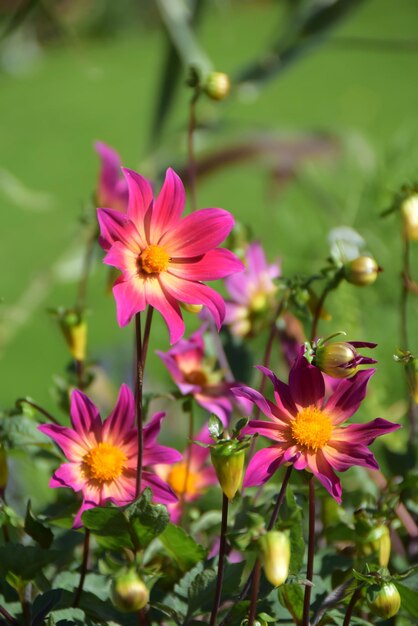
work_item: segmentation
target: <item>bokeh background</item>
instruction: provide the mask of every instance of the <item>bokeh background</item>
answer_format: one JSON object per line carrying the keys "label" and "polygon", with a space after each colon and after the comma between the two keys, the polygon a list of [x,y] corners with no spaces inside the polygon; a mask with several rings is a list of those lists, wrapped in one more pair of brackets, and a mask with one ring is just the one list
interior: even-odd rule
{"label": "bokeh background", "polygon": [[[0,276],[0,406],[11,407],[17,397],[30,396],[51,411],[57,411],[53,395],[54,377],[64,372],[68,351],[46,309],[74,302],[86,234],[85,216],[92,213],[91,199],[96,186],[99,162],[92,144],[99,139],[118,149],[124,164],[157,181],[169,164],[184,172],[190,91],[185,84],[191,62],[229,73],[234,86],[229,97],[220,104],[203,98],[197,105],[196,147],[198,160],[212,156],[212,167],[198,179],[198,206],[220,206],[232,212],[264,245],[270,260],[280,256],[284,275],[320,270],[329,252],[328,232],[342,224],[357,229],[384,270],[374,286],[363,290],[344,285],[327,302],[334,319],[321,325],[321,335],[344,329],[351,338],[378,342],[379,369],[367,409],[370,415],[397,419],[405,413],[405,387],[402,369],[391,357],[399,344],[401,232],[398,216],[379,217],[401,184],[416,180],[418,164],[418,3],[414,0],[318,1],[277,0],[145,1],[134,0],[22,1],[0,1],[0,207],[1,215]],[[116,324],[113,298],[106,293],[108,269],[102,265],[98,247],[88,293],[89,321],[89,357],[101,366],[115,386],[130,378],[132,366],[132,328],[119,329]],[[155,388],[169,387],[168,376],[153,353],[155,348],[169,349],[166,326],[157,318],[152,337],[147,384]],[[416,297],[411,299],[411,338],[418,310]],[[232,148],[237,154],[233,160],[224,158]],[[188,317],[188,329],[196,328],[196,320]],[[393,445],[403,446],[402,434]]]}

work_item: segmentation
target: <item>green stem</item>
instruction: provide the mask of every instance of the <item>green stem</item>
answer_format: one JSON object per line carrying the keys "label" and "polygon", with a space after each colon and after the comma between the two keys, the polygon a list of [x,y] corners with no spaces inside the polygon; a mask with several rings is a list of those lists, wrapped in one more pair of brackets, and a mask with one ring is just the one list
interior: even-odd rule
{"label": "green stem", "polygon": [[194,426],[193,399],[190,396],[187,401],[187,405],[189,421],[188,436],[188,445],[186,451],[186,464],[184,481],[181,493],[179,499],[180,507],[182,508],[186,494],[187,494],[188,481],[190,473],[190,469],[192,454],[192,446]]}
{"label": "green stem", "polygon": [[87,571],[87,567],[89,555],[90,533],[89,529],[85,529],[85,532],[83,548],[83,556],[80,574],[80,578],[78,587],[76,591],[73,603],[74,608],[78,607],[80,601],[86,575]]}
{"label": "green stem", "polygon": [[361,595],[361,588],[357,587],[353,593],[347,608],[343,624],[343,626],[349,626],[350,624],[351,617],[355,606]]}
{"label": "green stem", "polygon": [[[408,286],[412,281],[411,277],[410,260],[410,241],[404,233],[403,238],[403,252],[402,273],[403,283],[400,302],[400,335],[401,347],[404,351],[408,351],[409,343],[408,314],[408,303],[410,290]],[[416,403],[411,391],[409,395],[408,412],[407,412],[410,428],[411,439],[414,440],[416,436],[416,422],[417,418]]]}
{"label": "green stem", "polygon": [[5,608],[0,605],[0,613],[6,620],[8,622],[13,626],[19,626],[19,622],[12,616],[11,616]]}
{"label": "green stem", "polygon": [[21,404],[25,403],[27,404],[39,412],[52,422],[57,425],[61,425],[60,424],[50,413],[34,402],[25,398],[20,398],[16,400],[15,404],[16,408],[20,409],[21,408]]}
{"label": "green stem", "polygon": [[326,285],[316,305],[315,309],[312,323],[311,336],[311,341],[315,340],[317,333],[317,329],[322,309],[326,298],[328,294],[332,289],[333,287]]}
{"label": "green stem", "polygon": [[210,621],[210,626],[216,626],[216,620],[219,607],[222,589],[224,566],[226,547],[226,533],[227,529],[228,507],[229,502],[227,496],[223,493],[222,515],[220,541],[216,587],[215,596]]}
{"label": "green stem", "polygon": [[99,228],[95,225],[90,234],[87,240],[83,262],[83,266],[79,282],[76,308],[82,310],[85,306],[88,282],[93,258],[94,247],[99,235]]}
{"label": "green stem", "polygon": [[[312,582],[313,578],[314,557],[315,549],[315,486],[313,476],[311,476],[309,480],[309,524],[308,547],[307,570],[307,576],[306,574],[307,581]],[[302,626],[309,626],[310,601],[311,595],[311,585],[307,584],[305,587],[303,613]]]}
{"label": "green stem", "polygon": [[261,563],[258,558],[253,569],[252,578],[251,597],[248,620],[248,626],[253,626],[256,615],[258,595],[259,591],[260,580],[261,570]]}
{"label": "green stem", "polygon": [[188,148],[188,170],[189,184],[191,195],[191,209],[193,213],[197,208],[196,172],[196,165],[194,151],[194,134],[196,126],[196,103],[201,92],[196,87],[190,102],[187,140]]}

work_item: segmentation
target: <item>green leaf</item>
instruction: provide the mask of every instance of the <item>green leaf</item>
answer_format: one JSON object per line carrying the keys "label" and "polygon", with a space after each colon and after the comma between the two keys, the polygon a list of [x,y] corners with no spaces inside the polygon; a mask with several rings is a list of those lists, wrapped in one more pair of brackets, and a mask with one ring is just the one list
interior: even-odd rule
{"label": "green leaf", "polygon": [[206,609],[209,601],[213,600],[213,583],[216,581],[217,573],[214,569],[206,568],[198,574],[192,582],[190,586],[188,595],[189,603],[188,615],[190,616],[197,611],[201,611]]}
{"label": "green leaf", "polygon": [[131,538],[131,534],[129,524],[121,509],[110,506],[106,507],[95,507],[84,512],[82,516],[83,525],[93,533],[102,547],[115,550],[122,548],[134,549],[134,544]]}
{"label": "green leaf", "polygon": [[152,540],[162,534],[169,523],[169,515],[165,506],[161,504],[151,504],[152,493],[151,490],[146,488],[140,498],[126,508],[125,512],[131,531],[131,536],[136,547],[143,549],[147,547]]}
{"label": "green leaf", "polygon": [[405,585],[398,582],[399,581],[393,581],[398,590],[401,597],[401,603],[402,609],[408,613],[415,618],[418,618],[418,591],[410,588]]}
{"label": "green leaf", "polygon": [[207,550],[199,544],[180,527],[170,523],[160,536],[160,540],[163,544],[168,552],[176,561],[183,572],[190,570],[195,565],[206,558]]}
{"label": "green leaf", "polygon": [[301,623],[303,615],[303,607],[304,591],[301,585],[295,584],[284,584],[278,588],[278,598],[281,605],[287,609],[296,623]]}
{"label": "green leaf", "polygon": [[282,519],[279,525],[281,530],[289,529],[290,550],[291,554],[289,569],[289,575],[298,575],[303,563],[305,548],[305,542],[303,536],[302,509],[296,501],[292,490],[288,485],[286,492],[286,505],[282,510]]}
{"label": "green leaf", "polygon": [[51,529],[45,526],[36,518],[32,512],[31,507],[31,502],[29,499],[27,506],[24,527],[25,532],[37,542],[41,547],[46,549],[50,547],[54,537]]}
{"label": "green leaf", "polygon": [[211,414],[211,415],[208,422],[208,429],[212,438],[215,439],[220,439],[222,436],[224,431],[224,427],[219,417],[214,414]]}
{"label": "green leaf", "polygon": [[26,581],[33,580],[42,568],[49,564],[56,563],[61,553],[56,550],[44,550],[36,546],[25,546],[18,544],[9,543],[0,547],[0,573],[4,576],[10,573],[14,576]]}
{"label": "green leaf", "polygon": [[185,615],[176,611],[172,606],[167,605],[163,603],[155,602],[157,603],[151,603],[152,608],[161,612],[172,619],[176,624],[180,626],[184,623],[184,619]]}

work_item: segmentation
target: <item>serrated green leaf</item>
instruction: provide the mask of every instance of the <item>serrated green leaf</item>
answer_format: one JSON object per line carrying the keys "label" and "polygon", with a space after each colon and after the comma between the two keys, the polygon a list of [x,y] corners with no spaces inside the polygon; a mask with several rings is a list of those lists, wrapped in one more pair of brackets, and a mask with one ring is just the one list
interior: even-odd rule
{"label": "serrated green leaf", "polygon": [[210,601],[213,597],[212,587],[217,577],[216,569],[206,568],[197,575],[190,585],[188,595],[189,602],[188,615],[191,616],[197,611],[202,611],[207,607],[208,597]]}
{"label": "serrated green leaf", "polygon": [[197,563],[205,559],[207,554],[207,550],[199,544],[180,527],[170,523],[164,531],[159,537],[164,546],[169,553],[176,561],[183,572],[190,570]]}
{"label": "serrated green leaf", "polygon": [[185,613],[180,613],[173,608],[174,607],[159,602],[151,603],[151,607],[161,612],[172,619],[177,625],[181,626],[184,622]]}
{"label": "serrated green leaf", "polygon": [[281,605],[288,610],[295,622],[296,623],[300,623],[303,616],[303,610],[304,592],[302,586],[297,584],[284,584],[278,588],[278,598]]}
{"label": "serrated green leaf", "polygon": [[29,500],[27,504],[26,514],[25,518],[24,527],[25,532],[33,539],[43,548],[48,549],[52,542],[54,537],[51,529],[43,525],[34,515],[31,509],[31,501]]}
{"label": "serrated green leaf", "polygon": [[125,509],[125,513],[131,530],[131,536],[136,546],[142,549],[146,548],[151,541],[163,533],[169,523],[169,515],[165,506],[161,504],[151,504],[152,495],[151,490],[146,488],[140,498]]}
{"label": "serrated green leaf", "polygon": [[410,588],[403,584],[397,581],[393,581],[397,588],[401,597],[401,603],[402,609],[408,613],[415,618],[418,618],[418,591]]}
{"label": "serrated green leaf", "polygon": [[94,534],[99,544],[105,548],[117,550],[121,548],[125,548],[134,549],[134,544],[132,540],[128,522],[121,509],[110,507],[95,507],[84,512],[82,516],[83,525]]}

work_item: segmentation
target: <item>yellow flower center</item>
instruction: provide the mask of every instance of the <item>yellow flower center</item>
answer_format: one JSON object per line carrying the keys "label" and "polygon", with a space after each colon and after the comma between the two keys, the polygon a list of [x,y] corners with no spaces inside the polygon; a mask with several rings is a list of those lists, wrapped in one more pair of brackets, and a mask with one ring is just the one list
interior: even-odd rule
{"label": "yellow flower center", "polygon": [[150,245],[138,256],[138,267],[141,272],[147,274],[158,274],[161,272],[166,270],[170,262],[170,258],[166,251],[163,247],[156,245]]}
{"label": "yellow flower center", "polygon": [[193,385],[201,386],[205,386],[207,384],[208,380],[207,376],[203,371],[199,370],[195,370],[184,374],[185,381]]}
{"label": "yellow flower center", "polygon": [[116,479],[121,475],[127,458],[121,449],[111,444],[102,442],[88,452],[83,459],[83,469],[88,479],[96,480],[101,483],[112,481]]}
{"label": "yellow flower center", "polygon": [[329,417],[319,409],[313,406],[310,406],[302,409],[291,423],[291,430],[294,441],[299,445],[315,451],[327,444],[331,436],[333,430],[333,426]]}
{"label": "yellow flower center", "polygon": [[174,465],[173,465],[167,478],[168,483],[177,495],[181,495],[183,494],[191,497],[196,495],[199,491],[198,486],[198,473],[190,470],[187,473],[187,466],[186,462],[180,462]]}

